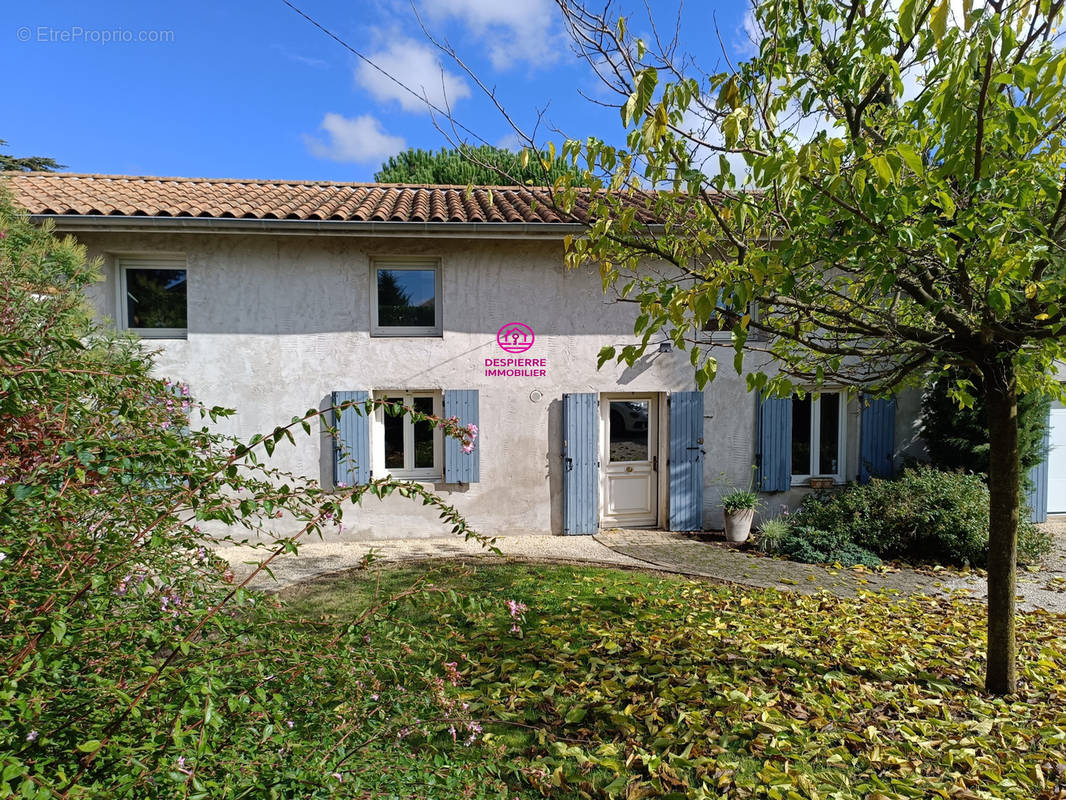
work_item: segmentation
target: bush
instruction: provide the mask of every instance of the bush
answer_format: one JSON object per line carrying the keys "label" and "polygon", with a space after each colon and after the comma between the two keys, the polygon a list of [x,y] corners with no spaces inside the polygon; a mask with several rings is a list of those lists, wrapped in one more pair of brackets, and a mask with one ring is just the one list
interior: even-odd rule
{"label": "bush", "polygon": [[838,563],[846,567],[861,565],[872,567],[879,566],[882,562],[875,554],[849,540],[838,532],[831,532],[805,526],[795,526],[781,539],[778,550],[793,560],[808,563],[830,564]]}
{"label": "bush", "polygon": [[[838,492],[819,492],[808,496],[794,518],[796,524],[825,532],[840,541],[849,541],[882,557],[963,565],[985,566],[987,560],[989,490],[980,476],[920,466],[906,470],[894,480],[876,479],[865,485],[853,484]],[[1048,551],[1050,543],[1029,521],[1020,523],[1019,558],[1024,561],[1036,560]]]}

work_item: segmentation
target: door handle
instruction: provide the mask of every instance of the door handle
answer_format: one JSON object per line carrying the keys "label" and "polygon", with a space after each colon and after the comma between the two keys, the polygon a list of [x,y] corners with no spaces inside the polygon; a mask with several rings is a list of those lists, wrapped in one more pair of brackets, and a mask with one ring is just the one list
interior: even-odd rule
{"label": "door handle", "polygon": [[631,466],[627,466],[624,470],[628,473],[633,472],[633,467]]}

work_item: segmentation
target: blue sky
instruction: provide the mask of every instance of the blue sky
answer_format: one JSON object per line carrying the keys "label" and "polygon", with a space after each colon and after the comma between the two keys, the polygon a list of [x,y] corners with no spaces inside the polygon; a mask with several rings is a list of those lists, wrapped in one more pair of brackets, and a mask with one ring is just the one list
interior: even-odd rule
{"label": "blue sky", "polygon": [[[280,179],[369,180],[385,157],[405,147],[438,148],[448,144],[427,110],[278,0],[187,0],[179,3],[51,2],[10,7],[0,31],[0,66],[12,92],[0,132],[10,154],[52,157],[75,172]],[[514,140],[508,125],[468,77],[425,39],[415,12],[438,38],[448,41],[524,126],[533,124],[537,108],[548,106],[544,123],[568,135],[620,137],[619,115],[581,98],[580,90],[595,96],[601,91],[590,71],[569,50],[553,0],[381,0],[366,1],[294,0],[295,4],[388,71],[441,101],[442,75],[456,117],[490,143],[508,145]],[[710,71],[722,65],[715,21],[732,56],[744,45],[743,0],[691,1],[682,10],[684,45]],[[649,0],[659,20],[672,29],[677,3]],[[633,3],[632,29],[648,30],[641,4]],[[545,129],[541,138],[561,139],[561,134]]]}

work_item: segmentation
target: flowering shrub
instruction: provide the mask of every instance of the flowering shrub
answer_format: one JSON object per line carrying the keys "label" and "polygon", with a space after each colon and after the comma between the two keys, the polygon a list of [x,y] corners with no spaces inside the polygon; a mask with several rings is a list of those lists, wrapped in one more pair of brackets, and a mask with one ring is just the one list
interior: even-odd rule
{"label": "flowering shrub", "polygon": [[[453,532],[489,543],[467,527],[459,513],[419,485],[380,480],[325,493],[316,483],[274,469],[263,458],[301,429],[310,434],[318,409],[244,443],[214,432],[208,424],[232,412],[199,405],[184,386],[152,377],[152,362],[135,339],[115,336],[93,324],[81,290],[99,278],[78,245],[32,225],[0,197],[0,627],[0,797],[336,797],[350,785],[368,730],[416,728],[424,735],[456,725],[466,740],[478,733],[436,693],[432,672],[414,674],[375,649],[372,608],[359,616],[324,647],[309,648],[305,630],[288,623],[279,603],[248,591],[213,550],[200,525],[211,520],[257,536],[263,551],[253,575],[308,537],[338,529],[351,501],[395,492],[434,506]],[[300,528],[292,536],[273,536],[265,524],[285,512]],[[445,420],[440,423],[472,448],[477,431]],[[420,584],[407,593],[436,591]]]}

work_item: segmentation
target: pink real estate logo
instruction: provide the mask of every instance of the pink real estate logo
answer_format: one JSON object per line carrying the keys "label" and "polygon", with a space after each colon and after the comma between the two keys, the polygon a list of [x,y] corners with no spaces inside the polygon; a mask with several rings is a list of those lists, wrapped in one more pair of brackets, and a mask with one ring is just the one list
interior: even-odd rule
{"label": "pink real estate logo", "polygon": [[497,341],[500,347],[507,352],[515,354],[525,352],[531,348],[535,339],[533,329],[524,323],[512,322],[501,327],[497,334]]}
{"label": "pink real estate logo", "polygon": [[[529,358],[485,358],[485,375],[504,377],[542,377],[546,375],[547,359]],[[524,353],[534,345],[535,337],[532,327],[524,323],[512,322],[503,326],[498,330],[496,340],[501,349],[512,355]]]}

